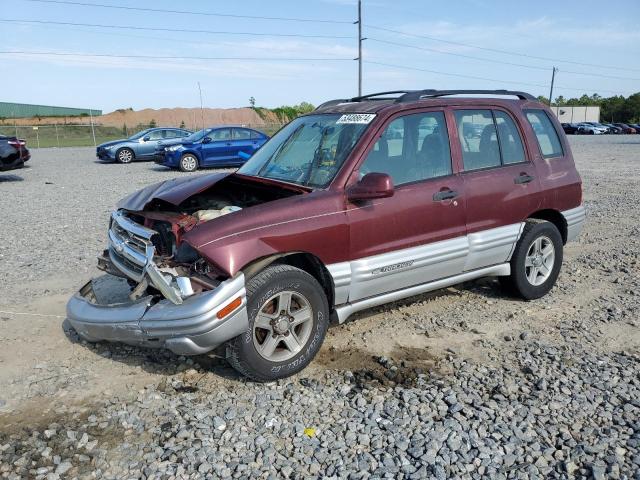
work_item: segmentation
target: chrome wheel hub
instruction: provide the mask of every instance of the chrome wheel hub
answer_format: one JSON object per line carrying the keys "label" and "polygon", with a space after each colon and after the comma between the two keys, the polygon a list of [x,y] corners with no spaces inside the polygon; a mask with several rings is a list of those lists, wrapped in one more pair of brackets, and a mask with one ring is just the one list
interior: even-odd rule
{"label": "chrome wheel hub", "polygon": [[300,352],[310,338],[313,326],[313,311],[307,298],[298,292],[290,291],[283,291],[271,297],[263,303],[254,320],[253,331],[253,340],[254,346],[259,355],[272,362],[280,362],[288,360]]}
{"label": "chrome wheel hub", "polygon": [[534,286],[540,286],[550,277],[555,263],[555,249],[553,243],[549,237],[541,236],[534,240],[529,247],[525,259],[525,274],[529,283]]}

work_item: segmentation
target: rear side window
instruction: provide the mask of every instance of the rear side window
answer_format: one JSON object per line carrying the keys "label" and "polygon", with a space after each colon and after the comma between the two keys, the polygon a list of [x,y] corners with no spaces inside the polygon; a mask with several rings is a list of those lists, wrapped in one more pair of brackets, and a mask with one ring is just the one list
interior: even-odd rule
{"label": "rear side window", "polygon": [[544,110],[526,110],[525,113],[527,119],[534,131],[542,154],[544,158],[560,157],[564,155],[558,135],[551,121]]}
{"label": "rear side window", "polygon": [[262,138],[262,134],[256,131],[251,130],[250,133],[251,139],[258,139]]}
{"label": "rear side window", "polygon": [[464,167],[465,171],[501,166],[500,151],[496,130],[491,110],[456,110],[455,115],[458,132],[458,136],[461,144]]}
{"label": "rear side window", "polygon": [[494,112],[502,156],[502,160],[503,164],[511,164],[525,162],[525,157],[524,150],[520,134],[512,118],[504,112],[496,110]]}

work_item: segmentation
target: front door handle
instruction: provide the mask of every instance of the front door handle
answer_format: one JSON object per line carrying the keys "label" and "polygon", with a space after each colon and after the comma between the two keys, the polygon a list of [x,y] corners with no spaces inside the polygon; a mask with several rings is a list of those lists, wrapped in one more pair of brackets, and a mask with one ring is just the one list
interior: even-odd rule
{"label": "front door handle", "polygon": [[534,177],[525,173],[521,173],[519,176],[514,178],[514,183],[517,184],[525,184],[529,183],[534,180]]}
{"label": "front door handle", "polygon": [[452,199],[457,197],[458,196],[458,192],[449,189],[445,189],[435,193],[433,196],[433,200],[436,201],[440,201]]}

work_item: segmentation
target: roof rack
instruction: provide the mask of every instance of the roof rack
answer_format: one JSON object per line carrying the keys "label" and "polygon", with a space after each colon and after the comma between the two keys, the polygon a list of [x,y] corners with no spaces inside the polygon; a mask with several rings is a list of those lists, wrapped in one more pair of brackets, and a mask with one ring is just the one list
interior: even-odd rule
{"label": "roof rack", "polygon": [[443,90],[428,89],[424,90],[409,91],[396,99],[396,103],[401,103],[415,101],[425,97],[434,98],[444,96],[471,94],[476,95],[485,95],[516,96],[522,100],[537,100],[532,95],[525,92],[500,89],[498,90]]}
{"label": "roof rack", "polygon": [[[387,91],[354,97],[350,99],[336,99],[325,102],[318,106],[315,110],[347,102],[359,102],[369,100],[373,101],[392,100],[396,103],[404,103],[416,101],[425,98],[435,98],[444,96],[463,95],[486,95],[509,96],[515,96],[522,100],[537,100],[534,96],[525,92],[500,89],[496,90],[446,90],[426,89],[424,90],[405,90]],[[389,97],[386,95],[392,95],[394,94],[403,94],[397,97]]]}
{"label": "roof rack", "polygon": [[[467,94],[480,95],[515,96],[522,100],[537,100],[534,96],[525,92],[500,89],[496,90],[446,90],[426,89],[424,90],[403,90],[387,91],[354,97],[350,99],[336,99],[325,102],[318,106],[315,110],[347,102],[359,102],[369,100],[374,101],[393,100],[397,103],[403,103],[417,101],[423,98],[435,98],[444,96],[461,95]],[[397,97],[389,97],[387,96],[395,94],[403,94]]]}

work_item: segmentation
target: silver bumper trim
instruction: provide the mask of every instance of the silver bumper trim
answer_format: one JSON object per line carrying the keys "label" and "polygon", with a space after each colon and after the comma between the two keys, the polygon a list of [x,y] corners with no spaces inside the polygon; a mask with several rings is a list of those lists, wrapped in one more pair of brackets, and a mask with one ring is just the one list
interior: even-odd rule
{"label": "silver bumper trim", "polygon": [[572,241],[576,239],[582,231],[584,224],[586,220],[586,210],[584,206],[580,205],[580,206],[572,209],[561,212],[565,219],[567,223],[567,243]]}
{"label": "silver bumper trim", "polygon": [[[147,296],[135,301],[118,304],[96,304],[91,281],[70,299],[67,305],[67,318],[81,337],[91,341],[105,340],[145,346],[163,347],[182,355],[195,355],[204,353],[213,349],[247,330],[249,326],[246,304],[246,294],[244,276],[242,273],[222,283],[214,290],[196,294],[184,299],[182,305],[177,305],[165,299],[153,304],[153,297]],[[242,299],[241,305],[225,318],[218,319],[216,314],[231,301],[238,297]]]}

